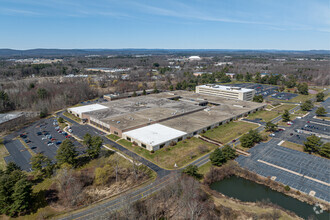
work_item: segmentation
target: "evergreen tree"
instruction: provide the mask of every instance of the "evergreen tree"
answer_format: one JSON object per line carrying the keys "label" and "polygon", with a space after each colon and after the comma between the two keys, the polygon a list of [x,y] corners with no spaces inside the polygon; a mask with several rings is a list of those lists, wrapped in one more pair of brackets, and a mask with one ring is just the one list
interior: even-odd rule
{"label": "evergreen tree", "polygon": [[265,130],[271,132],[275,132],[276,131],[278,126],[270,121],[266,123],[266,125]]}
{"label": "evergreen tree", "polygon": [[31,202],[32,186],[30,182],[25,178],[21,179],[17,182],[16,183],[13,189],[12,199],[13,203],[11,205],[11,215],[15,215],[24,211],[28,210]]}
{"label": "evergreen tree", "polygon": [[103,142],[102,138],[98,136],[93,136],[91,140],[91,144],[87,147],[87,151],[86,151],[90,158],[95,158],[99,156]]}
{"label": "evergreen tree", "polygon": [[183,170],[183,174],[184,173],[198,179],[199,178],[201,177],[201,174],[198,173],[198,167],[195,165],[189,165]]}
{"label": "evergreen tree", "polygon": [[304,95],[308,95],[309,94],[308,91],[308,87],[307,83],[302,83],[304,84],[298,84],[297,88],[299,93]]}
{"label": "evergreen tree", "polygon": [[255,102],[262,103],[263,101],[264,100],[262,95],[255,95],[253,98],[253,102]]}
{"label": "evergreen tree", "polygon": [[226,162],[227,161],[226,158],[221,149],[218,148],[210,154],[210,160],[212,164],[216,166],[220,166]]}
{"label": "evergreen tree", "polygon": [[324,107],[319,107],[316,111],[316,115],[321,116],[328,114],[327,113]]}
{"label": "evergreen tree", "polygon": [[67,163],[74,166],[75,164],[76,166],[76,157],[78,156],[78,152],[77,152],[73,143],[68,139],[67,139],[62,142],[62,144],[58,147],[56,158],[59,165],[62,165],[63,163]]}
{"label": "evergreen tree", "polygon": [[330,158],[330,142],[326,143],[321,147],[321,149],[319,150],[319,154],[322,156],[327,157],[325,158]]}
{"label": "evergreen tree", "polygon": [[230,160],[235,158],[237,156],[236,153],[235,149],[234,149],[228,145],[226,145],[222,148],[222,152],[226,159],[226,160]]}
{"label": "evergreen tree", "polygon": [[320,138],[315,135],[310,135],[312,136],[307,137],[307,141],[304,142],[304,150],[311,153],[314,152],[318,152],[320,149],[323,143]]}
{"label": "evergreen tree", "polygon": [[323,92],[321,92],[317,94],[316,97],[316,101],[319,102],[323,102],[324,100],[324,98],[325,96]]}
{"label": "evergreen tree", "polygon": [[305,111],[309,111],[314,107],[313,103],[309,100],[305,101],[301,106],[301,110]]}
{"label": "evergreen tree", "polygon": [[282,120],[283,122],[287,122],[290,121],[290,114],[288,110],[285,110],[283,114],[282,115]]}

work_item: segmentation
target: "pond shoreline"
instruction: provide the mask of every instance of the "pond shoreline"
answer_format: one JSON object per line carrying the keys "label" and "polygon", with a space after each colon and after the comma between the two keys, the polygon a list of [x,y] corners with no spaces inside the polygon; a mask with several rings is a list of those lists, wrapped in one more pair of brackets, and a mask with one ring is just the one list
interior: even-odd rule
{"label": "pond shoreline", "polygon": [[313,206],[317,203],[320,204],[323,210],[328,211],[330,210],[330,204],[326,203],[326,202],[311,196],[292,188],[288,191],[284,190],[284,185],[280,183],[274,181],[269,178],[263,177],[240,167],[236,162],[232,161],[218,168],[211,168],[209,172],[206,174],[203,182],[206,187],[211,190],[210,185],[215,182],[220,181],[224,179],[234,175],[254,182],[268,187],[271,189],[306,203]]}
{"label": "pond shoreline", "polygon": [[291,217],[295,219],[302,219],[300,220],[304,219],[302,218],[293,212],[285,209],[280,206],[277,205],[272,203],[256,202],[244,202],[238,199],[231,197],[227,196],[222,193],[212,189],[209,186],[205,185],[202,187],[205,192],[212,196],[219,199],[225,199],[238,204],[251,207],[251,206],[258,207],[264,209],[271,208],[276,210],[280,210],[280,211],[285,213]]}

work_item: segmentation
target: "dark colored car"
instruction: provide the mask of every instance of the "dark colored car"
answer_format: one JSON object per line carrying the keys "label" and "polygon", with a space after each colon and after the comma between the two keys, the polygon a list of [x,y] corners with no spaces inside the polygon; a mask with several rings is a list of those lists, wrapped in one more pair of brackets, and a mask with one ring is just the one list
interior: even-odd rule
{"label": "dark colored car", "polygon": [[61,141],[57,141],[56,144],[57,145],[61,144],[62,142]]}
{"label": "dark colored car", "polygon": [[42,135],[42,132],[37,132],[37,135]]}

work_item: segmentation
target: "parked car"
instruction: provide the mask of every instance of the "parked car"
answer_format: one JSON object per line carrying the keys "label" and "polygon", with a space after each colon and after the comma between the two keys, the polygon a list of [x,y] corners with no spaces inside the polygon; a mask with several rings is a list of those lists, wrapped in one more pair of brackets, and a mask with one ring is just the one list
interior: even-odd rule
{"label": "parked car", "polygon": [[68,129],[68,130],[71,134],[73,132],[72,129]]}
{"label": "parked car", "polygon": [[69,138],[72,137],[70,136],[72,135],[68,135],[64,137]]}
{"label": "parked car", "polygon": [[56,144],[57,145],[61,144],[62,142],[61,141],[57,141]]}
{"label": "parked car", "polygon": [[32,147],[31,148],[31,149],[35,149],[38,148],[34,146]]}
{"label": "parked car", "polygon": [[55,138],[51,138],[51,141],[55,141],[56,139]]}
{"label": "parked car", "polygon": [[42,140],[46,140],[47,138],[45,135],[43,138],[42,136]]}
{"label": "parked car", "polygon": [[51,143],[46,144],[49,146],[53,145],[52,141]]}
{"label": "parked car", "polygon": [[27,143],[32,142],[28,139],[25,139],[24,142]]}
{"label": "parked car", "polygon": [[37,135],[42,135],[42,132],[37,132]]}
{"label": "parked car", "polygon": [[275,137],[275,134],[273,133],[268,136],[272,137]]}

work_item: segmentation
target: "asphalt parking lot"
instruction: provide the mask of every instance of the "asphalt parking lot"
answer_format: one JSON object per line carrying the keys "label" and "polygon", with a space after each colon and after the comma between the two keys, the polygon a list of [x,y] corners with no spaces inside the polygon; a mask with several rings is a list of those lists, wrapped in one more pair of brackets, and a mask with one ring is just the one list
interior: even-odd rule
{"label": "asphalt parking lot", "polygon": [[288,93],[282,92],[278,92],[273,94],[272,93],[271,97],[274,98],[281,100],[291,100],[293,98],[298,96],[298,94]]}
{"label": "asphalt parking lot", "polygon": [[[277,181],[282,183],[302,192],[309,193],[315,190],[315,197],[319,198],[328,202],[330,202],[330,189],[329,185],[330,179],[330,161],[326,159],[276,145],[280,142],[280,139],[274,138],[267,143],[261,143],[249,150],[252,156],[246,157],[241,155],[236,160],[241,166],[249,170],[265,177],[270,177],[275,176]],[[275,165],[271,166],[259,161],[261,160],[267,163]],[[273,166],[278,166],[283,168],[282,170]],[[289,172],[283,169],[288,169],[294,172]],[[309,178],[315,178],[317,181],[313,180]],[[293,174],[295,172],[301,175]]]}
{"label": "asphalt parking lot", "polygon": [[[38,122],[24,128],[25,129],[20,130],[18,135],[20,135],[22,139],[34,153],[42,153],[46,156],[55,161],[56,153],[61,141],[62,142],[67,138],[65,132],[60,133],[56,130],[57,124],[54,124],[55,117],[51,117],[51,118],[39,120]],[[6,139],[5,146],[10,154],[11,155],[5,158],[6,163],[10,162],[10,161],[14,162],[18,165],[24,170],[31,171],[31,167],[30,162],[31,155],[19,140]],[[85,153],[84,147],[72,137],[67,137],[71,139],[76,147],[76,150],[81,154]]]}
{"label": "asphalt parking lot", "polygon": [[13,162],[17,164],[21,169],[27,171],[31,171],[31,165],[29,164],[31,156],[30,152],[26,150],[26,149],[19,140],[12,140],[8,142],[5,142],[5,146],[10,154],[10,155],[4,158],[5,162],[8,164],[9,162]]}

